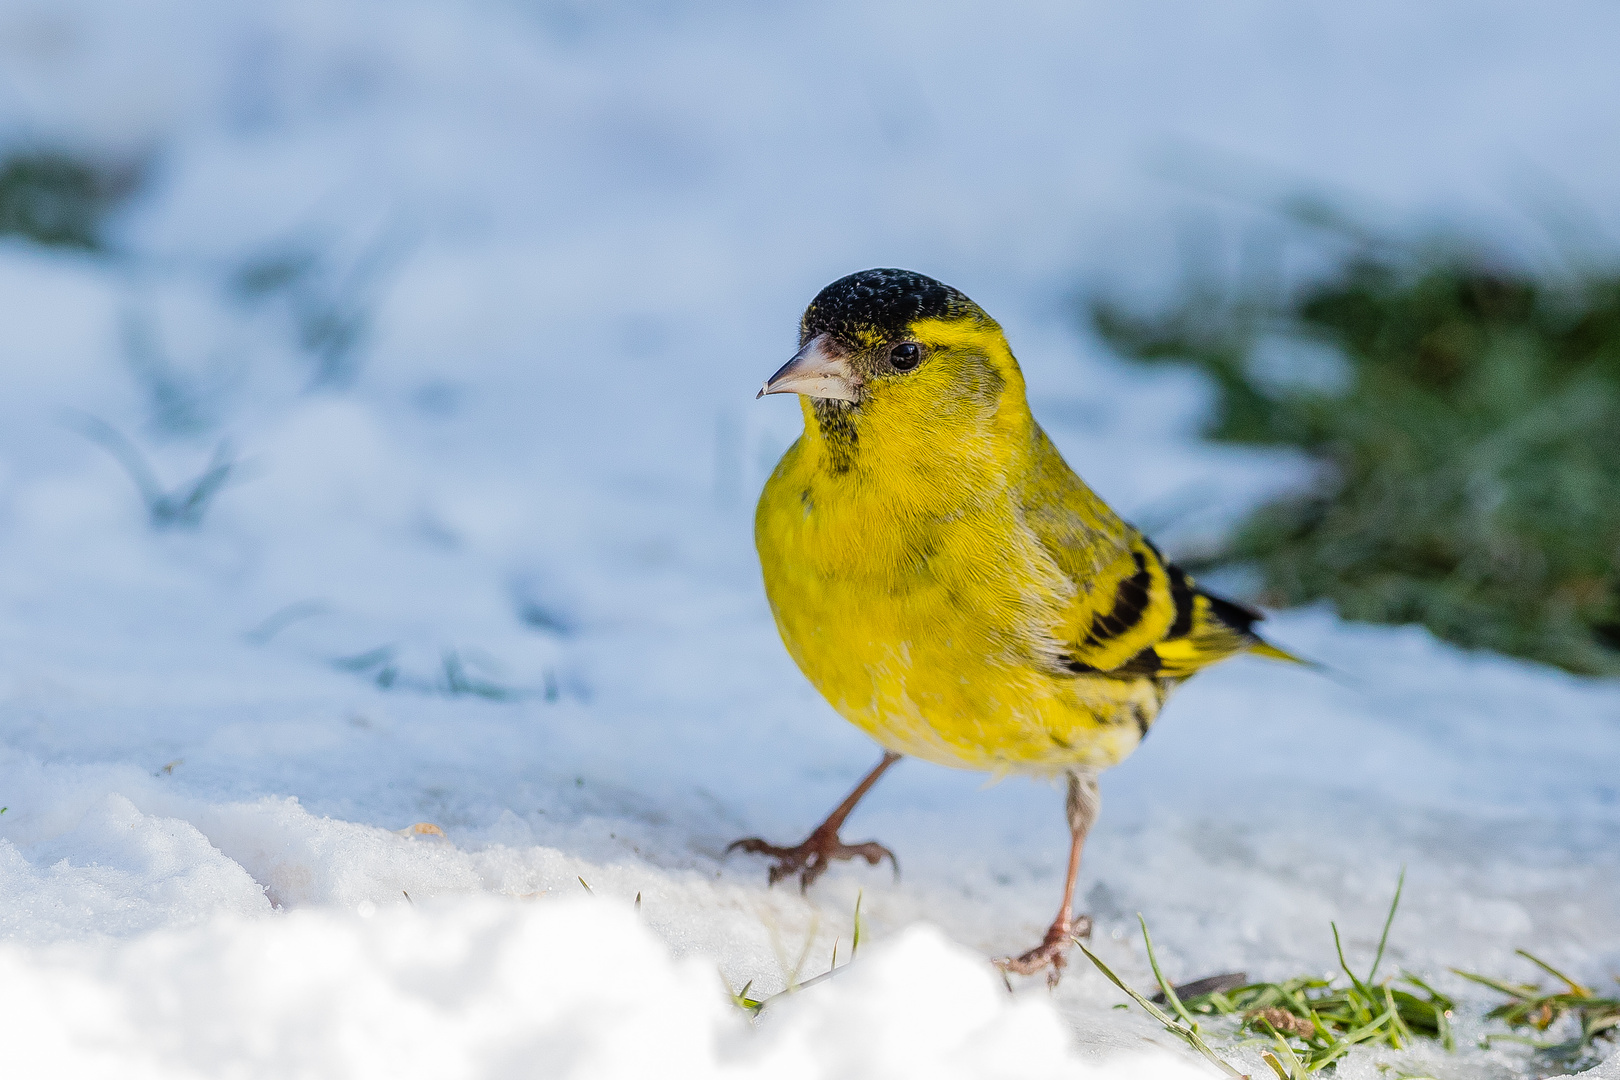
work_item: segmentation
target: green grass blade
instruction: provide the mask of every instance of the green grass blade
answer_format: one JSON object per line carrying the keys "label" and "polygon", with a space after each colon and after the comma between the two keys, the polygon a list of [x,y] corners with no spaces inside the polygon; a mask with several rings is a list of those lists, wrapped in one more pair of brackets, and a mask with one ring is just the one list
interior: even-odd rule
{"label": "green grass blade", "polygon": [[1178,1023],[1143,996],[1123,982],[1112,970],[1083,943],[1077,942],[1077,946],[1110,981],[1129,996],[1172,1034],[1181,1039],[1229,1076],[1242,1080],[1248,1080],[1247,1076],[1236,1069],[1215,1053],[1195,1030]]}
{"label": "green grass blade", "polygon": [[[1273,1032],[1276,1048],[1275,1054],[1269,1053],[1261,1055],[1280,1075],[1285,1076],[1285,1080],[1306,1080],[1309,1071],[1281,1035]],[[1271,1063],[1280,1061],[1281,1067]],[[1287,1070],[1286,1074],[1282,1072],[1283,1067]]]}
{"label": "green grass blade", "polygon": [[1566,984],[1570,989],[1570,993],[1579,997],[1592,997],[1594,992],[1589,988],[1573,980],[1572,978],[1523,949],[1517,949],[1516,954],[1522,957]]}
{"label": "green grass blade", "polygon": [[1365,986],[1350,968],[1345,958],[1340,935],[1335,922],[1330,924],[1335,944],[1336,952],[1340,966],[1350,980],[1353,987],[1359,991],[1365,996],[1371,995]]}
{"label": "green grass blade", "polygon": [[1397,886],[1383,929],[1372,966],[1366,980],[1367,984],[1372,984],[1378,968],[1384,954],[1388,938],[1403,891],[1406,869],[1404,864],[1398,877]]}
{"label": "green grass blade", "polygon": [[1387,1013],[1390,1017],[1390,1043],[1393,1048],[1400,1049],[1408,1042],[1413,1041],[1415,1037],[1412,1031],[1402,1018],[1391,990],[1387,986],[1383,988],[1387,1009]]}
{"label": "green grass blade", "polygon": [[1263,1061],[1275,1074],[1281,1080],[1294,1080],[1290,1073],[1286,1072],[1283,1066],[1275,1055],[1270,1052],[1263,1052],[1261,1056]]}
{"label": "green grass blade", "polygon": [[1473,973],[1454,968],[1449,968],[1452,973],[1470,981],[1489,987],[1518,1000],[1524,1000],[1536,992],[1537,988],[1523,985],[1515,986],[1485,975]]}
{"label": "green grass blade", "polygon": [[1157,962],[1155,953],[1144,918],[1139,912],[1138,917],[1142,930],[1148,959],[1158,985],[1167,1003],[1189,1028],[1196,1031],[1197,1027],[1196,1022],[1187,1011],[1168,979],[1164,976]]}

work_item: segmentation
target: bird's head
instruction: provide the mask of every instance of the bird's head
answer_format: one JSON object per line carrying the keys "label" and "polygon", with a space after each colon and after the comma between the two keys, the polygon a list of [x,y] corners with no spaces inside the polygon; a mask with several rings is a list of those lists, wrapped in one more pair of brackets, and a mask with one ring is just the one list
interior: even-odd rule
{"label": "bird's head", "polygon": [[800,324],[799,351],[768,380],[758,394],[795,393],[805,396],[807,422],[839,421],[901,434],[920,427],[945,430],[990,421],[1010,394],[1022,409],[1023,381],[1000,326],[965,294],[932,278],[906,270],[884,268],[856,272],[825,287],[807,307]]}

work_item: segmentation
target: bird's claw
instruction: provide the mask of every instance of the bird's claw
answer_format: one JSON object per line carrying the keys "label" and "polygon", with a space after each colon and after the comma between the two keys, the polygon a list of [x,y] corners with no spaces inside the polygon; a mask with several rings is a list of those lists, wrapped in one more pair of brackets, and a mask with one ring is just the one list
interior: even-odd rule
{"label": "bird's claw", "polygon": [[768,883],[772,885],[797,873],[800,877],[802,894],[834,861],[864,858],[870,865],[877,866],[886,858],[891,862],[897,882],[899,878],[898,862],[892,851],[874,841],[850,845],[842,842],[835,831],[817,829],[802,843],[794,847],[784,847],[771,844],[761,838],[753,837],[736,840],[725,850],[728,855],[735,850],[764,855],[777,860],[768,871]]}
{"label": "bird's claw", "polygon": [[1055,988],[1067,963],[1067,950],[1074,941],[1091,938],[1092,920],[1085,914],[1072,919],[1062,919],[1050,928],[1041,944],[1017,957],[998,958],[992,962],[1005,974],[1009,972],[1024,975],[1031,975],[1046,969],[1048,987]]}

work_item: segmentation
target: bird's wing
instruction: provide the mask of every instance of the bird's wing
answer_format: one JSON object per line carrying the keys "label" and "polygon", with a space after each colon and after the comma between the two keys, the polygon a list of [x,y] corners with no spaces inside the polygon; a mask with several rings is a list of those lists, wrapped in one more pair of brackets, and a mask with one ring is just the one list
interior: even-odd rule
{"label": "bird's wing", "polygon": [[1123,521],[1072,472],[1042,432],[1029,482],[1023,494],[1024,519],[1055,565],[1074,587],[1053,637],[1059,649],[1049,662],[1054,674],[1182,677],[1248,648],[1294,660],[1263,642],[1250,628],[1263,617],[1259,612],[1199,589],[1189,575],[1165,559],[1141,533]]}

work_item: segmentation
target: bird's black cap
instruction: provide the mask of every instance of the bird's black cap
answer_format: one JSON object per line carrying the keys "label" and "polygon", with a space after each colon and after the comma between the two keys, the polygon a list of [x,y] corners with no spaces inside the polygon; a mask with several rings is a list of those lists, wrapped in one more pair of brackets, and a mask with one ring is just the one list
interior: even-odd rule
{"label": "bird's black cap", "polygon": [[851,274],[826,286],[808,306],[801,322],[801,345],[822,332],[851,342],[873,332],[885,337],[897,336],[918,319],[954,317],[975,308],[967,295],[930,277],[903,269],[875,268]]}

